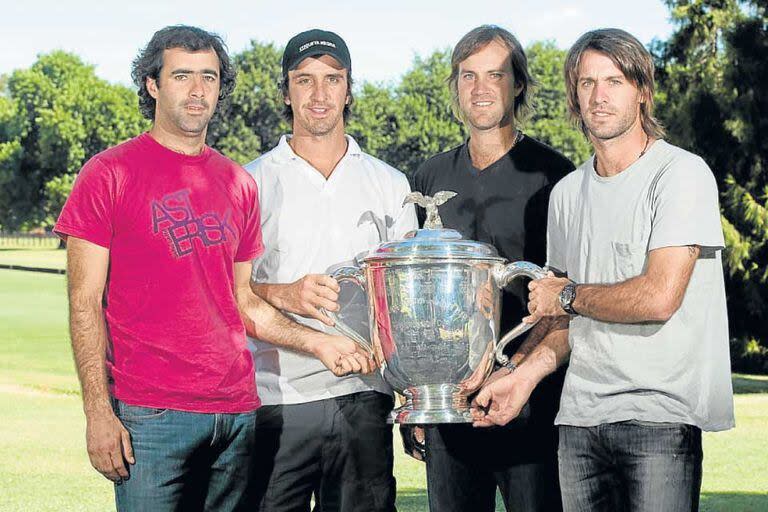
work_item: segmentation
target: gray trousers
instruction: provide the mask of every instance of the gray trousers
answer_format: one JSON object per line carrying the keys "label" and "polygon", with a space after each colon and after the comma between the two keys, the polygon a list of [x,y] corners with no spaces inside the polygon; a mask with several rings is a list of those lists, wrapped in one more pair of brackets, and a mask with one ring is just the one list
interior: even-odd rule
{"label": "gray trousers", "polygon": [[394,511],[396,491],[393,469],[392,428],[385,421],[393,406],[393,397],[372,391],[368,391],[335,398],[301,404],[262,406],[256,414],[255,485],[260,512],[294,512],[309,511],[311,496],[315,495],[315,512]]}

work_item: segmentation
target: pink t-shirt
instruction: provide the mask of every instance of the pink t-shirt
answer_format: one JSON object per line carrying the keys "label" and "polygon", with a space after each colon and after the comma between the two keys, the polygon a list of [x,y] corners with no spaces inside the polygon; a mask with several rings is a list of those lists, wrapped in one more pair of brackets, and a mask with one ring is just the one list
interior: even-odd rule
{"label": "pink t-shirt", "polygon": [[237,413],[256,409],[260,403],[256,393],[253,364],[234,296],[234,262],[248,262],[263,252],[256,182],[239,166],[207,146],[199,156],[184,156],[163,146],[146,133],[93,157],[82,169],[54,229],[62,237],[73,236],[110,249],[110,264],[104,307],[110,342],[107,358],[113,397],[132,405],[209,413]]}

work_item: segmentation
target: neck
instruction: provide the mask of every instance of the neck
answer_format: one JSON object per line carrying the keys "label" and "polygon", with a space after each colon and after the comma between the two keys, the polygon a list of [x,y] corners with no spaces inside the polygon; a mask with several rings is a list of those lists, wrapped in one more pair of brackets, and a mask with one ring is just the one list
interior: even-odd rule
{"label": "neck", "polygon": [[343,124],[339,123],[338,127],[327,134],[321,135],[314,135],[296,129],[288,142],[294,152],[322,174],[327,180],[346,153],[348,144],[344,132]]}
{"label": "neck", "polygon": [[605,140],[589,135],[595,151],[595,170],[601,177],[610,177],[621,173],[641,157],[655,140],[646,134],[638,122],[630,130],[615,138]]}
{"label": "neck", "polygon": [[153,139],[170,150],[186,155],[195,156],[200,154],[204,150],[207,127],[201,132],[192,134],[184,132],[179,133],[178,129],[174,130],[164,126],[162,122],[155,122],[149,132]]}
{"label": "neck", "polygon": [[513,122],[487,130],[470,129],[469,151],[472,162],[475,168],[482,170],[508,153],[515,144],[518,136],[518,133]]}

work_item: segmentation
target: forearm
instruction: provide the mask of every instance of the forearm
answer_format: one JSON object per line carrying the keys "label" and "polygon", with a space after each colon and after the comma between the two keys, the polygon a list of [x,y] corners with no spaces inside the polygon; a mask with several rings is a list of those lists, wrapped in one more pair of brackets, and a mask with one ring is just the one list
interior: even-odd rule
{"label": "forearm", "polygon": [[285,311],[286,309],[286,301],[282,300],[283,291],[289,286],[285,284],[280,284],[258,283],[251,280],[250,285],[252,292],[263,299],[275,308]]}
{"label": "forearm", "polygon": [[534,350],[550,331],[557,320],[557,317],[544,317],[532,327],[525,340],[510,358],[510,360],[514,365],[519,366],[522,360],[526,357]]}
{"label": "forearm", "polygon": [[[314,354],[314,347],[324,335],[317,331],[292,321],[279,311],[265,299],[249,290],[244,289],[237,292],[236,297],[241,318],[244,324],[248,335],[281,347],[308,354]],[[278,285],[265,285],[269,286],[280,286]]]}
{"label": "forearm", "polygon": [[526,379],[535,385],[558,368],[568,360],[570,353],[570,347],[568,341],[568,333],[569,317],[565,316],[546,318],[536,326],[545,323],[536,335],[540,333],[540,337],[529,354],[524,357],[515,372],[517,377]]}
{"label": "forearm", "polygon": [[664,321],[668,319],[667,308],[667,297],[662,297],[663,290],[657,290],[653,282],[645,274],[616,284],[606,285],[594,285],[590,284],[578,285],[573,307],[579,315],[606,322],[627,323],[654,322]]}
{"label": "forearm", "polygon": [[680,246],[656,249],[649,252],[645,271],[640,275],[615,284],[605,285],[593,285],[587,284],[577,286],[576,297],[572,306],[578,314],[606,322],[627,323],[652,322],[665,322],[676,312],[682,303],[689,281],[700,253],[700,246]]}
{"label": "forearm", "polygon": [[107,382],[106,359],[107,336],[103,312],[100,297],[80,295],[76,290],[70,290],[70,334],[74,357],[82,392],[84,412],[88,416],[111,410],[109,391]]}

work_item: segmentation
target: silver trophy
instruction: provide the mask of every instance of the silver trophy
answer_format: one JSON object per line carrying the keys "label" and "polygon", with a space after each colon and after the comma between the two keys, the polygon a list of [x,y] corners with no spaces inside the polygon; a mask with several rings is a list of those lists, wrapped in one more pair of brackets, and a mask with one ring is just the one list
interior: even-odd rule
{"label": "silver trophy", "polygon": [[341,283],[352,282],[365,290],[368,303],[369,339],[343,323],[344,305],[339,314],[326,312],[335,322],[336,329],[362,346],[375,358],[385,381],[406,398],[405,404],[392,412],[390,420],[402,424],[465,423],[472,421],[467,397],[479,389],[492,371],[494,360],[503,365],[509,362],[503,351],[509,342],[529,330],[533,325],[521,323],[499,340],[501,290],[517,277],[542,278],[547,274],[541,267],[527,262],[507,263],[491,245],[463,239],[457,231],[443,228],[437,207],[454,196],[456,192],[442,191],[429,198],[417,192],[407,195],[405,203],[414,202],[428,210],[424,229],[408,232],[403,240],[381,243],[362,258],[360,266],[342,267],[330,274]]}

